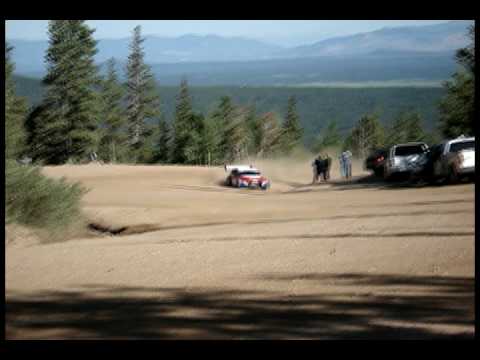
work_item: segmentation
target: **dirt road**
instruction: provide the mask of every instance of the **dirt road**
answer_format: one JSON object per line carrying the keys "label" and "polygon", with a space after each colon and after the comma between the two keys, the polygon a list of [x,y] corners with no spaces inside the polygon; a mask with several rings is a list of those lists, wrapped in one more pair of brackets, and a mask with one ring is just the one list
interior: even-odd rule
{"label": "dirt road", "polygon": [[216,339],[387,338],[433,338],[472,337],[474,332],[474,184],[416,187],[390,186],[363,177],[358,166],[353,172],[360,176],[352,182],[339,181],[334,167],[332,184],[311,185],[311,170],[308,164],[292,162],[255,163],[272,179],[272,189],[267,192],[226,188],[222,184],[224,169],[163,166],[65,166],[43,168],[45,174],[81,182],[91,190],[84,198],[84,211],[95,226],[116,230],[117,235],[93,232],[80,238],[54,243],[38,243],[20,236],[6,243],[6,338],[212,338]]}

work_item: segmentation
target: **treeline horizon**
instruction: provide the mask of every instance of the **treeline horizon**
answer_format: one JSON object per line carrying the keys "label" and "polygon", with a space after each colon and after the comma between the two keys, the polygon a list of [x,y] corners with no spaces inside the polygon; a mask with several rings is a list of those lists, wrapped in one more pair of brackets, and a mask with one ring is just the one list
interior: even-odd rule
{"label": "treeline horizon", "polygon": [[[222,96],[229,96],[233,103],[242,104],[248,107],[255,107],[256,111],[260,113],[271,111],[275,113],[280,117],[285,113],[289,97],[294,96],[297,101],[297,111],[301,125],[304,129],[302,140],[304,146],[308,149],[312,149],[319,134],[325,132],[331,120],[335,120],[339,131],[342,137],[346,137],[359,119],[366,114],[377,113],[383,126],[390,126],[398,115],[405,111],[416,111],[422,118],[422,125],[427,132],[434,132],[438,124],[438,104],[446,92],[444,88],[399,87],[379,88],[304,88],[266,87],[206,86],[189,86],[193,110],[208,115],[217,108]],[[41,85],[40,80],[14,76],[16,86],[18,94],[27,98],[30,106],[35,106],[41,103],[45,87]],[[169,86],[157,84],[156,91],[160,94],[161,112],[168,124],[172,124],[174,118],[176,97],[179,92],[179,86]],[[146,123],[153,123],[147,118]]]}
{"label": "treeline horizon", "polygon": [[[284,114],[274,110],[260,112],[250,104],[235,103],[230,96],[224,95],[217,100],[214,108],[206,113],[194,111],[186,76],[181,83],[175,101],[175,110],[171,121],[166,120],[158,88],[150,68],[144,61],[143,39],[140,26],[134,28],[126,70],[126,83],[120,83],[114,59],[108,61],[106,76],[101,76],[93,60],[97,42],[92,38],[93,31],[81,20],[52,20],[49,24],[49,47],[45,57],[49,70],[42,82],[45,88],[41,103],[28,110],[24,101],[20,99],[17,113],[23,114],[24,122],[19,128],[19,138],[15,145],[17,155],[30,156],[38,164],[82,163],[88,161],[89,154],[96,153],[104,162],[147,163],[170,163],[204,165],[217,165],[248,157],[270,157],[290,155],[295,148],[304,147],[302,140],[304,132],[297,109],[297,98],[293,95],[289,95]],[[425,131],[423,117],[414,109],[398,111],[389,125],[383,125],[378,111],[361,115],[352,130],[339,129],[335,119],[324,119],[325,125],[317,135],[307,128],[311,143],[308,150],[316,152],[327,146],[340,146],[351,149],[356,156],[365,157],[368,150],[381,146],[388,146],[399,141],[424,141],[431,144],[446,136],[460,132],[471,132],[468,123],[452,130],[452,121],[461,122],[458,115],[447,117],[457,106],[448,105],[448,92],[453,92],[455,81],[466,80],[465,74],[455,74],[452,85],[445,84],[447,95],[439,108],[443,115],[438,131]],[[8,61],[11,48],[6,49],[6,58]]]}

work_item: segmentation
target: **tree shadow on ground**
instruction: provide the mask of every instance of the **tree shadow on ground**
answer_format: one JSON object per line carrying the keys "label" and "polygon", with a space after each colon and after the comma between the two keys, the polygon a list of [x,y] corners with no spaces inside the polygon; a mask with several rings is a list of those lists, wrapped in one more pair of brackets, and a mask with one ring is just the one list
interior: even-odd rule
{"label": "tree shadow on ground", "polygon": [[[323,292],[306,295],[288,295],[265,291],[137,287],[86,286],[80,291],[40,292],[29,296],[8,293],[6,303],[6,338],[90,338],[219,339],[408,339],[471,338],[474,334],[474,278],[357,274],[316,274],[263,274],[259,280],[279,282],[310,281],[313,288],[319,284],[339,285],[340,292]],[[450,333],[446,332],[444,328],[450,328]]]}
{"label": "tree shadow on ground", "polygon": [[[350,180],[331,181],[332,190],[342,190],[365,189],[382,189],[386,190],[391,189],[406,189],[445,186],[452,186],[446,184],[430,182],[420,179],[410,179],[406,177],[398,177],[395,179],[387,181],[372,174],[371,175],[355,177]],[[463,181],[459,183],[466,183]]]}

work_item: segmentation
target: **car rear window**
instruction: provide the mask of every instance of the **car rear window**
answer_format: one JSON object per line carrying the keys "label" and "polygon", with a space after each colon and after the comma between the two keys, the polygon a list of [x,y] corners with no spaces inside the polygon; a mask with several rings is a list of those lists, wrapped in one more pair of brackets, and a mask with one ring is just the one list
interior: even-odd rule
{"label": "car rear window", "polygon": [[473,139],[472,141],[468,141],[453,143],[450,146],[450,152],[456,152],[469,149],[474,149],[475,147],[475,142]]}
{"label": "car rear window", "polygon": [[395,156],[405,156],[423,153],[425,148],[421,145],[409,145],[407,146],[400,146],[395,148]]}

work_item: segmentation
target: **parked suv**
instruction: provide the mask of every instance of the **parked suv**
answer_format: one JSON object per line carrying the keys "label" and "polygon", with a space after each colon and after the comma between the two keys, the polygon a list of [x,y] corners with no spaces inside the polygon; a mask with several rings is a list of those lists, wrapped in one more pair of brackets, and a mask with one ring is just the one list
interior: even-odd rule
{"label": "parked suv", "polygon": [[422,142],[411,142],[413,143],[400,144],[392,146],[389,150],[387,160],[385,161],[384,176],[385,180],[391,179],[393,176],[402,174],[409,175],[420,172],[423,168],[427,161],[428,145]]}
{"label": "parked suv", "polygon": [[455,182],[464,177],[474,178],[475,174],[475,137],[466,137],[462,136],[458,138],[449,140],[444,142],[438,146],[438,153],[433,163],[433,177],[438,180],[446,180],[449,182]]}

